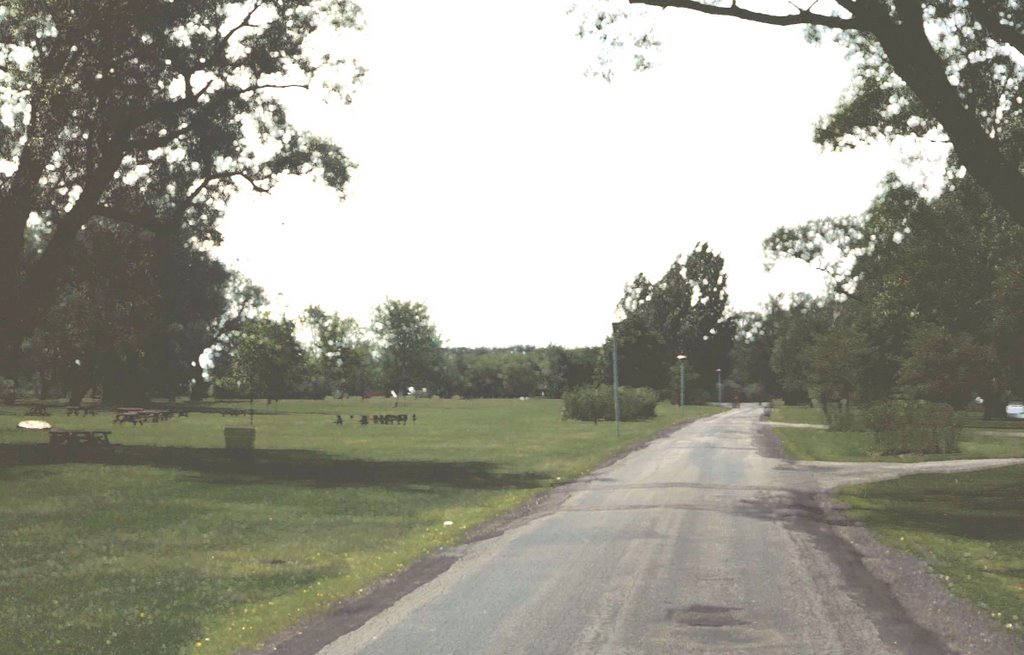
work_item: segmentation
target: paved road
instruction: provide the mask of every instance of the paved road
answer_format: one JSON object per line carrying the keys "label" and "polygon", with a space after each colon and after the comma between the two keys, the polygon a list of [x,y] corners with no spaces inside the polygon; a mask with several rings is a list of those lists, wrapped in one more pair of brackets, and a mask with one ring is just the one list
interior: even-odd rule
{"label": "paved road", "polygon": [[510,530],[499,537],[464,547],[463,555],[449,570],[398,601],[394,606],[323,649],[320,655],[453,655],[522,654],[553,655],[693,654],[822,655],[942,654],[951,652],[936,635],[911,621],[886,585],[870,575],[853,549],[836,535],[813,500],[817,485],[810,471],[758,452],[759,411],[755,408],[735,410],[691,424],[569,488],[570,496],[556,510]]}

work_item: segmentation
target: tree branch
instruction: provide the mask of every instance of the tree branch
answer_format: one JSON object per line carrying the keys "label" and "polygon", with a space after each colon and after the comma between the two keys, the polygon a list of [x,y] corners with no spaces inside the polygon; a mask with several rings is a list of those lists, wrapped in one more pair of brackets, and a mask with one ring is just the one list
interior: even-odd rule
{"label": "tree branch", "polygon": [[995,12],[982,1],[972,0],[969,5],[971,11],[982,25],[994,38],[1002,41],[1015,49],[1024,55],[1024,34],[1018,32],[1012,27],[1003,23]]}
{"label": "tree branch", "polygon": [[150,210],[142,213],[132,212],[120,207],[115,207],[103,205],[98,205],[93,212],[94,216],[108,219],[119,223],[130,224],[155,234],[165,233],[168,231],[168,227],[156,219],[155,215]]}
{"label": "tree branch", "polygon": [[629,0],[631,4],[643,4],[664,7],[673,7],[692,10],[713,15],[729,16],[749,21],[779,26],[802,25],[817,25],[839,29],[858,29],[862,27],[861,23],[856,17],[844,18],[819,14],[806,10],[798,9],[796,14],[782,15],[766,14],[752,11],[741,8],[734,3],[728,6],[711,5],[697,0]]}

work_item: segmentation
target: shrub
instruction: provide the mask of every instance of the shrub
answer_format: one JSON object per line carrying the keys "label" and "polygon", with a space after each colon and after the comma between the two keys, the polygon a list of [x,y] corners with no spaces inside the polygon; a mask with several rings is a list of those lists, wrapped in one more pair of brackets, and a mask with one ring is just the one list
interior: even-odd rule
{"label": "shrub", "polygon": [[962,425],[949,405],[923,401],[893,400],[873,406],[864,412],[865,425],[874,435],[875,445],[882,454],[898,454],[913,453],[926,454],[959,452],[959,441],[962,430]]}
{"label": "shrub", "polygon": [[[615,419],[613,390],[609,384],[591,388],[580,388],[566,392],[563,396],[564,412],[565,418],[594,421]],[[654,418],[658,395],[650,388],[619,387],[620,415],[622,420],[641,420]]]}
{"label": "shrub", "polygon": [[842,432],[860,431],[864,429],[861,417],[847,406],[839,403],[829,404],[828,410],[825,413],[829,431]]}

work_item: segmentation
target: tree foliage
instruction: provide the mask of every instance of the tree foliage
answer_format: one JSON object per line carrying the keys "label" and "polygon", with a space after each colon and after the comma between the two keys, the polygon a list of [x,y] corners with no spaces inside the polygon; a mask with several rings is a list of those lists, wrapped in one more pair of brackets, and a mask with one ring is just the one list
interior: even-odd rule
{"label": "tree foliage", "polygon": [[1024,393],[1024,362],[1019,336],[1024,314],[1020,308],[1024,296],[1020,274],[1024,269],[1024,229],[1014,223],[971,180],[952,181],[938,197],[926,200],[918,191],[892,178],[862,217],[820,221],[796,228],[778,231],[765,244],[780,256],[790,255],[812,262],[830,235],[839,234],[834,251],[844,273],[833,278],[832,295],[839,321],[869,345],[861,359],[863,399],[897,393],[961,407],[978,393],[985,398],[986,413],[996,417],[1011,394]]}
{"label": "tree foliage", "polygon": [[427,307],[421,303],[389,300],[375,309],[371,328],[379,343],[383,381],[390,385],[391,389],[403,391],[409,387],[421,388],[438,379],[443,360],[442,342],[436,328],[430,321]]}
{"label": "tree foliage", "polygon": [[[179,241],[219,241],[215,224],[232,192],[241,187],[266,192],[282,174],[316,174],[340,191],[347,178],[347,162],[337,146],[299,131],[288,122],[281,98],[288,90],[312,88],[324,68],[336,69],[343,63],[333,55],[322,56],[307,46],[316,31],[354,25],[358,12],[353,4],[328,0],[71,0],[59,3],[19,0],[0,7],[0,202],[0,306],[18,309],[0,314],[0,367],[10,370],[19,341],[31,331],[53,299],[72,252],[81,246],[82,227],[98,220],[134,225]],[[32,226],[39,226],[38,239],[28,238]]]}
{"label": "tree foliage", "polygon": [[213,329],[230,308],[225,296],[231,276],[225,267],[206,253],[179,241],[139,230],[133,227],[99,221],[87,225],[60,281],[56,299],[30,337],[22,342],[21,354],[23,373],[35,376],[40,394],[71,392],[71,404],[78,404],[88,387],[102,392],[104,401],[111,404],[138,404],[151,393],[169,396],[186,394],[203,380],[198,362],[200,354],[218,339]]}
{"label": "tree foliage", "polygon": [[291,396],[305,374],[303,350],[296,338],[294,323],[286,319],[274,320],[265,315],[246,322],[241,330],[231,334],[224,345],[215,351],[212,375],[218,396],[252,398],[259,397],[266,398],[268,402]]}
{"label": "tree foliage", "polygon": [[365,336],[365,332],[353,318],[341,318],[337,313],[328,314],[318,306],[311,306],[305,310],[300,320],[311,333],[312,338],[309,347],[309,364],[306,383],[309,388],[303,395],[322,397],[328,394],[362,394],[375,388],[378,377],[374,366],[372,344]]}
{"label": "tree foliage", "polygon": [[680,256],[657,283],[650,283],[642,273],[626,288],[619,306],[625,317],[615,328],[620,362],[620,382],[627,386],[648,387],[664,391],[672,387],[677,354],[686,354],[686,367],[695,385],[689,388],[695,394],[702,393],[711,397],[716,379],[715,369],[727,367],[736,327],[735,320],[727,310],[728,295],[726,289],[727,276],[723,273],[724,261],[720,255],[713,253],[706,243],[697,246],[687,257],[684,265]]}

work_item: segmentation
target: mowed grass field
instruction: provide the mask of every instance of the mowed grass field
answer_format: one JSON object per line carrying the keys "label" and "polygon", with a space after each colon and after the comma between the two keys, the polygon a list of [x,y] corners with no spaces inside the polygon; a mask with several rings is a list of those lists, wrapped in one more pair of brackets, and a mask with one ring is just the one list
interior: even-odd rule
{"label": "mowed grass field", "polygon": [[1004,628],[1020,633],[1024,619],[1024,465],[966,473],[919,475],[841,489],[838,496],[848,507],[847,513],[872,529],[889,545],[907,550],[928,562],[948,583],[956,593],[973,600]]}
{"label": "mowed grass field", "polygon": [[[220,416],[221,407],[248,408],[248,403],[212,403],[194,408],[189,416],[146,425],[113,425],[109,410],[94,417],[67,417],[59,406],[48,419],[57,429],[111,429],[112,448],[65,451],[48,446],[46,433],[17,430],[26,408],[0,408],[0,654],[92,655],[184,653],[229,654],[258,644],[297,621],[324,610],[438,548],[463,540],[467,530],[519,505],[533,495],[584,474],[604,460],[680,421],[679,408],[664,405],[655,420],[622,424],[622,438],[616,437],[614,424],[562,420],[560,400],[403,400],[397,408],[388,399],[339,401],[283,401],[276,405],[255,404],[256,451],[244,458],[224,450],[223,427],[248,424],[248,418]],[[416,414],[408,425],[357,425],[360,414]],[[686,407],[686,419],[713,413],[719,408]]]}

